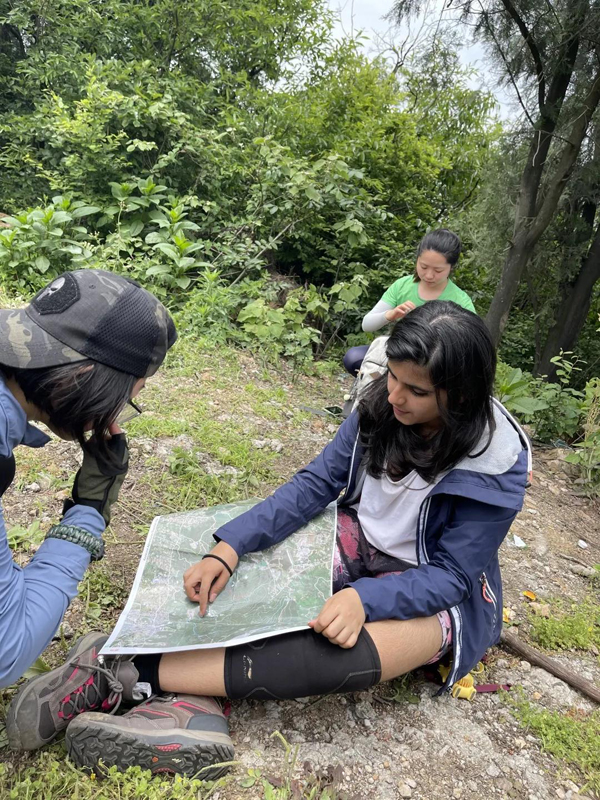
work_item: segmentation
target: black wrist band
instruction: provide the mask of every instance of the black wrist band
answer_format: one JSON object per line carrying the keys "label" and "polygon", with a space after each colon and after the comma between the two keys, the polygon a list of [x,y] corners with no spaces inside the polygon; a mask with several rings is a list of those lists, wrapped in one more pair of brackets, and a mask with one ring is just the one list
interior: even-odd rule
{"label": "black wrist band", "polygon": [[223,564],[229,572],[231,578],[232,574],[233,576],[233,571],[226,561],[217,555],[211,554],[207,554],[203,556],[201,560],[203,560],[207,558],[211,558],[215,559]]}

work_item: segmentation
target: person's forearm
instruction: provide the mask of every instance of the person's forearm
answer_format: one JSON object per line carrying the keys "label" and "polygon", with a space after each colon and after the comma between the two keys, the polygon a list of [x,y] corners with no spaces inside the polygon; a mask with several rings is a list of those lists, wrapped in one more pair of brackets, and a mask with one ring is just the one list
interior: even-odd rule
{"label": "person's forearm", "polygon": [[385,316],[387,312],[393,308],[390,304],[382,300],[380,300],[368,314],[363,318],[362,325],[363,332],[374,332],[380,329],[390,322]]}
{"label": "person's forearm", "polygon": [[[56,632],[70,602],[77,594],[77,587],[85,572],[90,560],[88,551],[77,544],[57,539],[50,539],[43,542],[27,566],[23,569],[14,562],[7,542],[4,522],[0,520],[0,688],[14,683],[45,649]],[[64,522],[100,536],[104,528],[104,522],[101,516],[91,508],[76,505],[64,516]]]}

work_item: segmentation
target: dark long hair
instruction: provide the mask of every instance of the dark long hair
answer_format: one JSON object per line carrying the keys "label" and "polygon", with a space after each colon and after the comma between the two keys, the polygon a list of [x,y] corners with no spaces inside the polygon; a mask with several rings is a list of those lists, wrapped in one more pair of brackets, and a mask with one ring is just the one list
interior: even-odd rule
{"label": "dark long hair", "polygon": [[[92,360],[84,360],[70,364],[32,369],[11,367],[0,365],[0,369],[8,378],[13,377],[23,392],[26,400],[48,415],[51,425],[77,440],[83,449],[109,461],[111,457],[106,442],[109,426],[116,418],[129,399],[137,379],[133,376]],[[89,433],[85,429],[91,423],[93,427]]]}
{"label": "dark long hair", "polygon": [[[450,265],[452,272],[458,261],[462,247],[461,241],[457,234],[447,229],[442,228],[431,231],[422,238],[417,249],[416,256],[417,260],[425,251],[432,250],[443,256]],[[419,282],[419,277],[415,265],[414,282]]]}
{"label": "dark long hair", "polygon": [[[425,480],[430,482],[464,458],[481,454],[488,446],[494,430],[492,395],[496,364],[496,354],[489,332],[480,317],[450,301],[431,301],[409,313],[394,326],[385,348],[390,361],[409,361],[427,369],[436,393],[442,424],[439,430],[427,439],[421,435],[418,426],[406,426],[396,420],[389,402],[386,377],[376,380],[368,388],[359,406],[360,427],[367,456],[367,472],[374,477],[379,477],[385,472],[392,477],[398,477],[414,470]],[[489,434],[485,443],[475,452],[487,430]],[[439,400],[442,389],[447,396],[445,405]]]}

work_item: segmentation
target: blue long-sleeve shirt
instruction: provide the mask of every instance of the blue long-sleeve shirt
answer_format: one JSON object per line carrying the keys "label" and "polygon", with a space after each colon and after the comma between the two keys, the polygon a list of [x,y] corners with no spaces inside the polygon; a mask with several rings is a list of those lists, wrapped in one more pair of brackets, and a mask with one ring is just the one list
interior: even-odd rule
{"label": "blue long-sleeve shirt", "polygon": [[[87,550],[76,544],[56,539],[45,540],[26,567],[22,568],[14,562],[8,543],[3,511],[0,505],[0,688],[4,688],[17,680],[44,650],[52,639],[70,602],[77,594],[77,587],[91,559]],[[41,448],[51,439],[26,421],[25,412],[0,378],[0,457],[9,457],[19,444]],[[102,516],[93,508],[77,504],[64,515],[63,521],[67,524],[79,527],[99,537],[106,527]]]}

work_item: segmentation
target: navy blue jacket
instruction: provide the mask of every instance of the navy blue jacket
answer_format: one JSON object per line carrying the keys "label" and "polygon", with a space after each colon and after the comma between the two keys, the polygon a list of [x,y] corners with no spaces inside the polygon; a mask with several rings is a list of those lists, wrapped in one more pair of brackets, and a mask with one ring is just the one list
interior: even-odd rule
{"label": "navy blue jacket", "polygon": [[[368,621],[431,616],[446,608],[450,613],[453,629],[453,662],[446,689],[472,669],[490,646],[499,641],[502,624],[502,586],[497,552],[522,504],[531,466],[531,452],[525,435],[501,405],[494,400],[496,428],[489,447],[479,456],[465,458],[440,480],[421,505],[418,526],[417,550],[418,568],[380,578],[362,578],[351,584],[361,598]],[[264,549],[286,538],[338,498],[341,506],[358,502],[364,478],[363,451],[360,443],[358,414],[354,413],[341,426],[333,441],[307,466],[265,500],[218,530],[214,537],[231,545],[239,555]]]}

